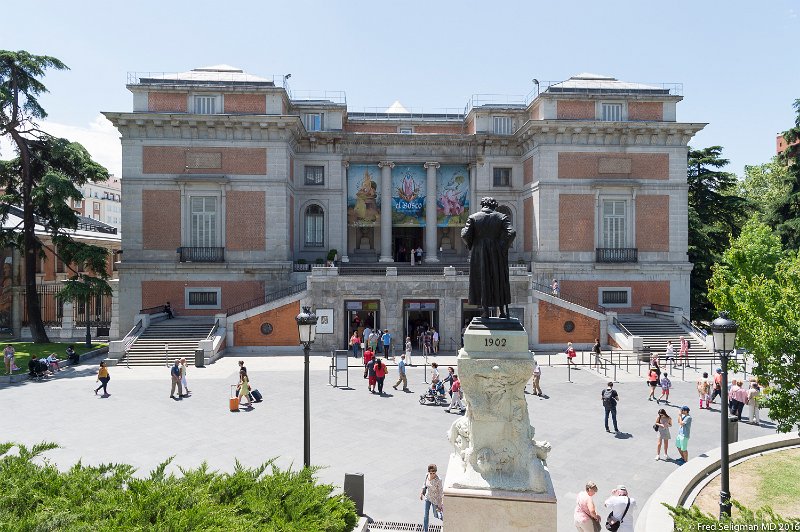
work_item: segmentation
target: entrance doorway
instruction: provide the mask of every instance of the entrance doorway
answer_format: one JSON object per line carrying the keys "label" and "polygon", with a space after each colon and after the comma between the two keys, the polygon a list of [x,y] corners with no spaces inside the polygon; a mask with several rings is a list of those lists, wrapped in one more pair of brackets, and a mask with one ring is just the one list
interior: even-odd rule
{"label": "entrance doorway", "polygon": [[349,348],[349,340],[354,332],[358,332],[359,336],[363,338],[363,331],[367,326],[371,329],[380,328],[380,305],[378,300],[366,300],[364,301],[345,301],[345,322],[344,327],[345,349]]}
{"label": "entrance doorway", "polygon": [[463,347],[463,337],[464,331],[469,324],[473,318],[480,317],[481,313],[481,308],[476,305],[472,305],[468,303],[468,300],[464,299],[461,303],[461,343]]}
{"label": "entrance doorway", "polygon": [[437,300],[403,300],[404,316],[404,328],[405,332],[404,337],[410,337],[414,348],[422,350],[421,336],[423,332],[427,331],[432,327],[438,331],[441,339],[442,332],[439,328],[438,320],[439,316]]}
{"label": "entrance doorway", "polygon": [[423,228],[419,227],[392,227],[394,243],[393,255],[396,262],[410,262],[411,258],[411,250],[422,246],[424,237]]}

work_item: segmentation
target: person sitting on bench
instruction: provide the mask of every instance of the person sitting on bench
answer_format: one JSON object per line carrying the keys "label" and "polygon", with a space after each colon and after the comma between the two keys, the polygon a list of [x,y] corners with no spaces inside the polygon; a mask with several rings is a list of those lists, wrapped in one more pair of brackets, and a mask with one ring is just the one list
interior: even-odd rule
{"label": "person sitting on bench", "polygon": [[76,352],[73,345],[69,345],[66,351],[67,356],[70,363],[74,365],[77,365],[80,361],[79,355]]}
{"label": "person sitting on bench", "polygon": [[167,319],[172,319],[174,316],[173,311],[172,311],[170,302],[168,301],[164,306],[163,312],[167,314]]}

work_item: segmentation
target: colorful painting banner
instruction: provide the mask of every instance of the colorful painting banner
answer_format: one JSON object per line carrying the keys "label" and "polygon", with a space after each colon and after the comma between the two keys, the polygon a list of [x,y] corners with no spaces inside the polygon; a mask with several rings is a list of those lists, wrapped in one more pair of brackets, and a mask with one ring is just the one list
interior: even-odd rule
{"label": "colorful painting banner", "polygon": [[347,171],[347,210],[348,224],[352,226],[365,227],[371,227],[379,224],[380,216],[380,188],[381,172],[378,164],[351,164]]}
{"label": "colorful painting banner", "polygon": [[469,215],[469,169],[467,165],[442,165],[437,171],[436,195],[437,209],[437,227],[463,227]]}
{"label": "colorful painting banner", "polygon": [[402,227],[425,227],[425,213],[427,170],[421,165],[396,165],[392,170],[392,225]]}

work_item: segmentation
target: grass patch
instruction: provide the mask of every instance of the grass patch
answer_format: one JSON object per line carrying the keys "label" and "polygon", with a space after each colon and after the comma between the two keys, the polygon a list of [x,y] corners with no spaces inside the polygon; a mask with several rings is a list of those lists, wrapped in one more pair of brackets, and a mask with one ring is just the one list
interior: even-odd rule
{"label": "grass patch", "polygon": [[237,530],[347,532],[357,523],[354,503],[343,495],[333,495],[333,485],[316,483],[314,468],[297,471],[279,469],[271,460],[256,468],[245,468],[238,463],[231,474],[209,471],[205,464],[195,469],[181,470],[181,476],[164,473],[171,459],[164,462],[144,478],[134,478],[134,467],[126,464],[106,464],[94,467],[77,464],[63,473],[40,456],[57,445],[50,443],[37,444],[30,449],[17,445],[17,453],[9,452],[16,444],[0,444],[0,529],[7,531],[85,531],[150,530],[179,531],[207,530],[222,531]]}
{"label": "grass patch", "polygon": [[[28,362],[32,356],[42,357],[54,353],[61,359],[67,359],[66,349],[69,345],[73,345],[78,354],[82,354],[92,350],[107,346],[107,343],[93,343],[91,348],[85,347],[85,342],[78,343],[74,342],[64,343],[47,343],[19,342],[6,342],[0,344],[0,352],[9,344],[13,346],[15,350],[15,363],[20,369],[14,372],[16,374],[26,373]],[[5,364],[0,371],[5,375]]]}

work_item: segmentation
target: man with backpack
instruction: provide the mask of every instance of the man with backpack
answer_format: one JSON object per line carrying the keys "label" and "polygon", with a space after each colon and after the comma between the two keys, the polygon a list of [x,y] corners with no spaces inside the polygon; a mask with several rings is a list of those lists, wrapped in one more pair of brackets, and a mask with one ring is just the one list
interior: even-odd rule
{"label": "man with backpack", "polygon": [[617,404],[619,401],[619,396],[616,390],[613,390],[613,382],[608,382],[607,388],[601,392],[601,398],[605,412],[605,426],[606,432],[610,432],[608,424],[609,414],[611,415],[613,422],[615,432],[619,432],[617,423],[616,408]]}

